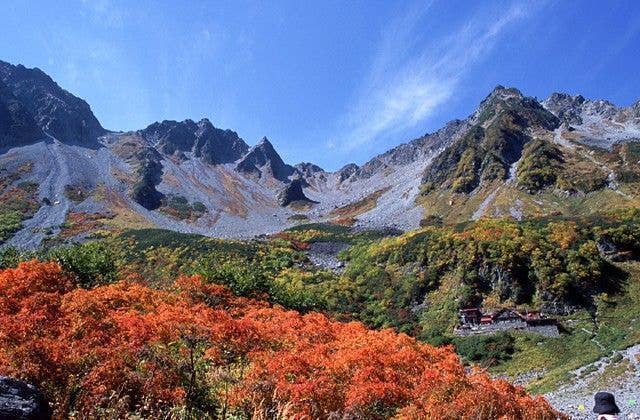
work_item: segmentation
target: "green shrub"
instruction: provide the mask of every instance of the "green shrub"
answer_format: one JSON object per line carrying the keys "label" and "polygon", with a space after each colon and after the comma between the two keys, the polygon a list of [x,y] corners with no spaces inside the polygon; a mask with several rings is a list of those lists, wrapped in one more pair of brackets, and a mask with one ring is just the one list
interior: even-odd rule
{"label": "green shrub", "polygon": [[23,256],[17,248],[11,247],[8,247],[0,249],[0,269],[13,268],[17,266],[19,262],[23,261]]}
{"label": "green shrub", "polygon": [[115,254],[112,247],[108,243],[100,241],[95,241],[69,246],[64,246],[52,249],[44,253],[40,258],[57,262],[68,272],[74,276],[79,286],[85,288],[89,288],[114,282],[118,277],[118,273]]}
{"label": "green shrub", "polygon": [[192,209],[196,212],[202,213],[206,212],[207,208],[206,208],[205,204],[199,201],[195,201],[192,205]]}
{"label": "green shrub", "polygon": [[22,225],[23,215],[20,211],[9,211],[7,212],[0,212],[0,243],[5,241],[14,233],[20,229]]}
{"label": "green shrub", "polygon": [[465,151],[461,156],[460,160],[457,164],[452,185],[452,190],[457,193],[469,193],[477,186],[478,182],[477,169],[478,171],[478,160],[474,149],[470,148]]}
{"label": "green shrub", "polygon": [[200,216],[206,211],[206,206],[201,202],[197,201],[192,204],[191,205],[186,197],[178,195],[166,195],[161,201],[160,211],[161,211],[171,216],[182,220],[195,219]]}
{"label": "green shrub", "polygon": [[457,353],[467,362],[479,363],[486,367],[494,366],[499,363],[510,359],[515,350],[515,340],[509,333],[498,333],[491,335],[480,335],[461,338],[457,338],[453,340]]}
{"label": "green shrub", "polygon": [[558,173],[564,160],[559,149],[548,142],[537,138],[528,143],[524,148],[522,158],[518,166],[517,173],[517,182],[519,186],[530,192],[537,192],[556,183]]}

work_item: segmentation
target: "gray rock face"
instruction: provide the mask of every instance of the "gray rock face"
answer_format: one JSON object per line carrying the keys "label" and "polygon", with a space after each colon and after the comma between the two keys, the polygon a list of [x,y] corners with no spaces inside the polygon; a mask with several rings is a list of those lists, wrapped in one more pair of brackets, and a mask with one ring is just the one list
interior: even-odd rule
{"label": "gray rock face", "polygon": [[21,65],[15,66],[0,60],[0,79],[11,91],[15,97],[32,116],[39,127],[62,142],[75,143],[89,145],[106,132],[92,112],[89,105],[83,100],[73,95],[60,87],[47,75],[38,68],[29,69]]}
{"label": "gray rock face", "polygon": [[632,105],[631,109],[633,118],[640,119],[640,101],[638,101]]}
{"label": "gray rock face", "polygon": [[137,172],[139,178],[137,182],[133,187],[131,197],[139,204],[148,210],[153,210],[160,207],[164,195],[157,190],[156,186],[161,182],[163,170],[159,155],[155,149],[147,148],[138,155],[140,161],[140,165]]}
{"label": "gray rock face", "polygon": [[294,168],[285,163],[265,136],[258,144],[251,148],[247,154],[240,160],[236,166],[237,170],[246,174],[249,174],[258,178],[262,177],[263,171],[281,181],[286,181],[288,177],[294,173]]}
{"label": "gray rock face", "polygon": [[629,260],[633,258],[633,254],[631,251],[627,250],[620,249],[615,243],[608,238],[603,236],[598,239],[596,243],[598,251],[602,257],[610,261],[615,262],[625,261]]}
{"label": "gray rock face", "polygon": [[312,177],[317,174],[326,172],[322,168],[312,163],[306,162],[302,162],[295,165],[294,168],[302,177]]}
{"label": "gray rock face", "polygon": [[52,418],[49,406],[43,395],[38,389],[31,385],[13,378],[0,376],[0,419],[5,420],[13,419],[20,420],[43,420]]}
{"label": "gray rock face", "polygon": [[609,101],[600,99],[596,100],[586,99],[579,95],[574,96],[562,93],[555,93],[541,103],[545,108],[558,117],[560,121],[570,126],[577,136],[577,141],[588,146],[609,149],[616,143],[634,141],[640,139],[640,101],[626,107],[619,107]]}
{"label": "gray rock face", "polygon": [[580,108],[585,101],[584,97],[580,95],[573,96],[565,93],[553,93],[548,99],[544,101],[544,106],[551,112],[563,121],[569,124],[582,124],[583,122],[581,115]]}
{"label": "gray rock face", "polygon": [[339,170],[338,171],[338,175],[340,182],[343,182],[355,174],[359,168],[359,166],[354,163],[351,163],[346,165]]}
{"label": "gray rock face", "polygon": [[278,193],[277,198],[279,204],[284,207],[294,202],[299,201],[297,202],[303,201],[311,203],[312,201],[304,194],[303,189],[303,180],[298,178],[291,181],[283,190]]}
{"label": "gray rock face", "polygon": [[637,118],[640,114],[640,101],[627,108],[623,107],[618,107],[612,103],[606,100],[594,100],[586,99],[580,95],[571,95],[564,93],[553,93],[551,96],[542,102],[543,106],[563,121],[571,125],[581,125],[589,120],[600,119],[607,121],[614,121],[618,123],[622,123],[630,119]]}
{"label": "gray rock face", "polygon": [[169,155],[175,155],[183,157],[185,152],[192,152],[194,156],[200,157],[209,164],[218,164],[231,163],[242,157],[249,149],[248,145],[233,130],[224,130],[214,127],[208,119],[203,119],[197,123],[189,119],[181,122],[171,121],[165,121],[153,123],[143,130],[139,131],[139,134],[156,146],[163,153]]}
{"label": "gray rock face", "polygon": [[588,114],[601,116],[606,119],[613,119],[621,110],[612,103],[606,100],[590,100],[585,102],[584,106],[585,110]]}
{"label": "gray rock face", "polygon": [[14,96],[12,91],[0,80],[0,147],[23,145],[31,143],[43,137],[44,135],[36,123],[33,117],[20,101]]}
{"label": "gray rock face", "polygon": [[342,251],[350,247],[350,243],[340,242],[314,242],[310,244],[310,248],[306,253],[312,263],[316,266],[338,272],[344,271],[344,262],[338,259],[338,254]]}

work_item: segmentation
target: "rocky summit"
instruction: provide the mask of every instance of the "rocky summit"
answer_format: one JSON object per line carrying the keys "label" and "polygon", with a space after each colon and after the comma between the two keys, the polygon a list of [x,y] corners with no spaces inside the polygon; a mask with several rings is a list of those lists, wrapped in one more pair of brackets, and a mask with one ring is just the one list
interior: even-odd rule
{"label": "rocky summit", "polygon": [[[6,88],[10,92],[45,134],[66,142],[90,145],[106,132],[92,112],[88,104],[60,87],[46,74],[38,68],[29,69],[21,65],[15,66],[0,60],[0,79]],[[36,136],[32,136],[32,140],[36,140]]]}
{"label": "rocky summit", "polygon": [[150,143],[154,145],[158,150],[167,155],[173,155],[180,158],[186,159],[188,154],[194,157],[200,158],[207,163],[213,164],[233,163],[247,153],[249,146],[234,132],[230,130],[224,130],[214,127],[207,118],[197,122],[186,120],[181,122],[171,121],[156,122],[138,133]]}
{"label": "rocky summit", "polygon": [[247,154],[240,159],[235,168],[241,172],[258,178],[269,177],[281,181],[287,180],[289,176],[293,174],[294,170],[290,165],[285,164],[269,140],[265,136],[256,145],[249,150]]}

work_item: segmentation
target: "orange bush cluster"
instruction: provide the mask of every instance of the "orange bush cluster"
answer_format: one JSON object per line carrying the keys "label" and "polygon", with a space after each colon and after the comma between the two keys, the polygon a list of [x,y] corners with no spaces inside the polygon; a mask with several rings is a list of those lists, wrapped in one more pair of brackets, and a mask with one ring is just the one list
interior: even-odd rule
{"label": "orange bush cluster", "polygon": [[339,418],[436,418],[440,419],[479,418],[558,418],[546,401],[528,396],[523,389],[498,380],[492,380],[481,372],[466,372],[451,348],[435,348],[389,330],[372,331],[357,323],[339,323],[317,313],[303,314],[232,295],[225,287],[203,283],[198,277],[179,277],[173,291],[156,291],[130,279],[89,290],[77,289],[57,264],[31,261],[0,273],[0,374],[24,378],[39,384],[54,404],[58,417],[73,414],[80,417],[121,416],[133,411],[143,416],[155,416],[182,407],[204,411],[219,417],[232,413],[245,417]]}

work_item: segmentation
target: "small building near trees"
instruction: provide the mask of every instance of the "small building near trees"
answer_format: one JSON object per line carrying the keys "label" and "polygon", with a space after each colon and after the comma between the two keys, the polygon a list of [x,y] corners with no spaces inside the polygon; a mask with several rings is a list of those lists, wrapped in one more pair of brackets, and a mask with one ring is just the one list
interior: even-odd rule
{"label": "small building near trees", "polygon": [[459,326],[453,331],[458,335],[464,336],[478,334],[488,334],[501,331],[520,330],[534,332],[546,336],[550,336],[554,337],[559,335],[557,320],[543,315],[538,311],[519,311],[509,308],[501,308],[494,311],[484,313],[478,308],[464,308],[459,311]]}

